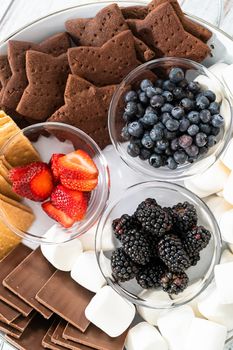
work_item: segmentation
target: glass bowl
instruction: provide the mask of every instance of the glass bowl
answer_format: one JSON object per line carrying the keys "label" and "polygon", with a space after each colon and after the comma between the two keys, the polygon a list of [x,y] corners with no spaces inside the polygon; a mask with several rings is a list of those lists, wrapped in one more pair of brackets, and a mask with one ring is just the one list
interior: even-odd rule
{"label": "glass bowl", "polygon": [[[7,158],[8,153],[14,151],[20,143],[22,135],[26,136],[40,155],[41,160],[48,163],[53,153],[62,153],[67,154],[77,149],[81,149],[88,153],[95,163],[99,171],[98,184],[95,190],[92,191],[86,215],[84,220],[77,222],[70,228],[66,229],[52,219],[42,210],[40,202],[35,202],[27,199],[23,199],[22,203],[30,207],[35,215],[35,219],[31,227],[25,232],[20,230],[9,222],[4,212],[0,208],[0,215],[9,228],[18,235],[25,239],[39,243],[63,243],[71,240],[86,232],[94,225],[100,216],[104,208],[109,195],[109,187],[110,185],[108,168],[106,160],[97,144],[85,133],[79,129],[65,124],[52,122],[50,123],[41,123],[30,126],[22,130],[7,141],[0,151],[0,155],[3,155]],[[56,223],[57,230],[62,231],[60,237],[56,242],[43,235]]]}
{"label": "glass bowl", "polygon": [[[156,180],[167,180],[165,181],[181,180],[195,175],[208,169],[220,156],[225,149],[232,135],[232,112],[228,95],[221,82],[206,68],[202,65],[187,59],[175,58],[166,58],[156,59],[141,65],[128,74],[128,76],[124,79],[115,92],[112,99],[109,110],[108,121],[109,131],[112,143],[120,156],[128,166],[138,172],[151,177]],[[153,71],[160,79],[167,75],[167,70],[175,66],[182,68],[185,72],[185,78],[189,81],[199,78],[202,84],[206,86],[209,82],[221,94],[224,105],[224,112],[225,125],[221,133],[217,136],[218,142],[214,147],[210,148],[208,153],[204,155],[191,164],[187,162],[183,165],[179,165],[176,170],[171,170],[166,166],[158,168],[153,168],[147,160],[142,160],[138,157],[134,158],[128,155],[127,150],[128,141],[125,141],[121,136],[121,131],[125,123],[122,117],[124,110],[124,97],[125,93],[133,88],[137,90],[142,79],[150,76]]]}
{"label": "glass bowl", "polygon": [[[190,191],[179,185],[167,182],[153,181],[148,181],[129,187],[121,197],[109,205],[103,214],[98,225],[96,235],[96,254],[99,266],[108,284],[112,286],[120,295],[137,305],[157,309],[168,309],[185,304],[192,300],[198,295],[203,292],[213,279],[214,271],[214,267],[220,260],[222,243],[220,231],[217,223],[213,215],[205,203]],[[194,205],[197,211],[198,217],[198,225],[203,225],[213,233],[209,244],[201,253],[201,258],[197,265],[190,268],[186,271],[189,278],[189,284],[186,290],[182,293],[175,296],[171,296],[167,299],[150,297],[137,283],[135,279],[124,283],[116,282],[111,273],[110,258],[113,250],[121,246],[120,242],[115,237],[111,228],[112,221],[117,218],[126,213],[130,215],[135,211],[138,205],[147,198],[155,198],[159,204],[166,207],[175,205],[179,202],[187,201]],[[105,250],[105,243],[109,238],[111,234],[112,244],[112,250]],[[160,289],[150,289],[148,291],[156,291]]]}

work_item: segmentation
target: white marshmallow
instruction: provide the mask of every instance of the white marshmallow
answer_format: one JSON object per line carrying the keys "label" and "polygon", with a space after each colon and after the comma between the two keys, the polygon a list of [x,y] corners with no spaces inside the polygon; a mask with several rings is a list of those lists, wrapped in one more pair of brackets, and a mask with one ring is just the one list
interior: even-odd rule
{"label": "white marshmallow", "polygon": [[81,254],[77,259],[71,270],[71,277],[79,284],[85,288],[95,293],[106,284],[106,281],[102,274],[98,264],[95,252],[91,251],[86,251]]}
{"label": "white marshmallow", "polygon": [[194,80],[196,81],[200,84],[203,89],[207,90],[207,89],[211,90],[215,93],[216,97],[216,101],[218,102],[222,101],[224,94],[223,89],[220,84],[218,80],[214,78],[212,79],[204,75],[200,75]]}
{"label": "white marshmallow", "polygon": [[233,170],[233,139],[231,139],[226,149],[221,157],[221,161],[223,162],[225,166],[231,170]]}
{"label": "white marshmallow", "polygon": [[233,260],[233,254],[227,249],[225,249],[222,254],[220,262],[220,264],[229,263],[227,262],[232,262]]}
{"label": "white marshmallow", "polygon": [[216,194],[218,197],[222,197],[223,199],[223,190],[221,191],[216,193]]}
{"label": "white marshmallow", "polygon": [[125,346],[126,350],[155,350],[153,349],[162,350],[168,350],[168,346],[166,342],[161,335],[157,329],[151,325],[145,322],[141,322],[129,330],[125,343]]}
{"label": "white marshmallow", "polygon": [[[159,300],[159,306],[160,304],[162,308],[170,304],[171,305],[172,304],[172,300],[170,299],[168,294],[162,291],[156,290],[144,290],[144,291],[140,293],[139,297],[150,302],[158,302]],[[153,325],[157,325],[157,321],[160,316],[165,312],[164,309],[154,309],[146,307],[141,306],[137,306],[137,310],[141,317],[145,320],[150,324]]]}
{"label": "white marshmallow", "polygon": [[222,80],[222,72],[226,69],[224,68],[228,67],[228,64],[221,62],[219,62],[209,67],[209,69],[221,82]]}
{"label": "white marshmallow", "polygon": [[233,170],[228,177],[223,190],[223,196],[227,202],[228,202],[233,205]]}
{"label": "white marshmallow", "polygon": [[192,321],[195,317],[192,309],[190,306],[185,305],[167,312],[161,316],[158,320],[158,326],[160,331],[162,335],[168,343],[169,347],[169,350],[186,350],[189,348],[184,348],[184,343],[187,332]]}
{"label": "white marshmallow", "polygon": [[186,336],[184,349],[189,350],[223,350],[227,335],[227,329],[223,326],[214,322],[198,318],[194,318],[191,323],[190,327],[187,331],[187,336]]}
{"label": "white marshmallow", "polygon": [[122,334],[129,326],[133,320],[135,315],[135,309],[134,305],[123,298],[109,286],[103,286],[92,299],[86,309],[85,312],[87,319],[111,337],[116,337]]}
{"label": "white marshmallow", "polygon": [[196,188],[202,192],[207,196],[213,194],[222,190],[223,189],[229,175],[230,174],[229,169],[227,169],[221,161],[217,161],[208,169],[204,172],[185,181],[185,184],[189,189],[190,185]]}
{"label": "white marshmallow", "polygon": [[232,206],[227,202],[226,202],[224,198],[214,195],[211,196],[204,199],[205,202],[212,212],[218,222],[220,222],[220,220],[223,214],[232,208]]}
{"label": "white marshmallow", "polygon": [[229,243],[233,243],[233,209],[231,209],[222,214],[222,215],[219,222],[219,226],[221,231],[221,233],[223,240]]}
{"label": "white marshmallow", "polygon": [[209,195],[207,191],[202,190],[195,185],[192,181],[192,177],[191,179],[188,179],[184,180],[184,183],[185,187],[198,196],[198,197],[203,198],[207,197]]}
{"label": "white marshmallow", "polygon": [[215,287],[208,293],[206,293],[205,297],[201,299],[198,303],[198,308],[200,312],[203,316],[209,320],[220,324],[224,326],[230,331],[233,327],[233,304],[231,305],[224,305],[220,303],[218,293]]}
{"label": "white marshmallow", "polygon": [[[97,223],[91,227],[88,231],[79,237],[79,239],[82,243],[83,247],[83,250],[86,251],[95,250],[95,240],[97,225],[99,223]],[[110,221],[109,224],[107,221],[104,232],[103,231],[102,236],[101,247],[98,243],[97,250],[97,251],[101,250],[106,251],[113,250],[115,247],[113,241],[112,229]]]}
{"label": "white marshmallow", "polygon": [[226,130],[229,128],[231,121],[231,108],[230,104],[226,98],[224,98],[221,103],[220,110],[220,114],[223,116],[225,124],[224,126]]}
{"label": "white marshmallow", "polygon": [[233,278],[232,280],[233,272],[233,262],[228,262],[228,263],[217,265],[215,267],[215,281],[220,303],[223,304],[233,304]]}
{"label": "white marshmallow", "polygon": [[[41,249],[42,253],[47,260],[57,269],[63,271],[71,271],[72,268],[77,258],[83,251],[82,244],[78,238],[65,243],[59,244],[60,243],[54,244],[41,244]],[[54,243],[59,242],[65,241],[67,238],[67,233],[60,229],[58,225],[54,225],[49,229],[45,235],[45,237],[54,242]]]}

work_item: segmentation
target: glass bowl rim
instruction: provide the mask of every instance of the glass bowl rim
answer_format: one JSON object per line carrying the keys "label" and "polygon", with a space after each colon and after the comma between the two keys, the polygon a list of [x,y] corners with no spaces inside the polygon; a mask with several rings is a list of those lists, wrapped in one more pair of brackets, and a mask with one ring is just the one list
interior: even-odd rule
{"label": "glass bowl rim", "polygon": [[[205,290],[211,283],[214,277],[214,269],[217,264],[219,264],[221,258],[222,240],[220,229],[218,224],[212,212],[204,201],[195,194],[183,186],[172,182],[155,180],[138,183],[128,187],[124,191],[119,197],[107,205],[97,225],[95,239],[95,253],[99,268],[108,285],[109,285],[121,296],[135,305],[157,310],[169,310],[180,306],[185,305],[193,300]],[[177,299],[171,299],[171,305],[165,306],[153,305],[153,302],[144,300],[139,297],[134,297],[129,294],[132,294],[118,284],[113,282],[109,277],[105,276],[100,261],[101,253],[104,252],[99,244],[103,231],[101,233],[99,229],[103,229],[109,215],[122,200],[126,200],[128,196],[132,194],[137,190],[143,190],[144,186],[158,188],[164,188],[168,190],[174,189],[192,198],[195,204],[199,204],[211,220],[214,231],[213,236],[215,245],[214,250],[216,251],[215,258],[212,257],[209,268],[213,265],[208,278],[199,285],[202,287],[197,290],[190,296],[186,296],[180,301]],[[151,289],[146,289],[143,291],[147,291]]]}

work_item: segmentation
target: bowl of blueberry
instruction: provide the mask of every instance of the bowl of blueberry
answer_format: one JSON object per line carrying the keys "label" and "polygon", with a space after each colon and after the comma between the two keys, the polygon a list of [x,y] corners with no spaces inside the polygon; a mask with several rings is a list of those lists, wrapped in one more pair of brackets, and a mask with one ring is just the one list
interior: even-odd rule
{"label": "bowl of blueberry", "polygon": [[[96,255],[101,270],[108,283],[122,296],[139,306],[143,306],[155,309],[166,309],[182,305],[189,302],[206,289],[212,280],[215,265],[219,263],[222,243],[218,225],[213,215],[204,202],[191,192],[183,187],[174,183],[158,181],[148,181],[129,187],[122,196],[108,206],[101,218],[98,225],[96,235]],[[108,240],[108,248],[105,247]],[[112,241],[110,246],[110,236]]]}
{"label": "bowl of blueberry", "polygon": [[176,58],[161,58],[144,64],[136,68],[123,80],[113,97],[109,110],[109,130],[112,143],[122,159],[135,170],[159,180],[181,180],[206,170],[218,159],[226,147],[230,139],[232,131],[232,114],[227,93],[220,81],[204,66],[191,60]]}

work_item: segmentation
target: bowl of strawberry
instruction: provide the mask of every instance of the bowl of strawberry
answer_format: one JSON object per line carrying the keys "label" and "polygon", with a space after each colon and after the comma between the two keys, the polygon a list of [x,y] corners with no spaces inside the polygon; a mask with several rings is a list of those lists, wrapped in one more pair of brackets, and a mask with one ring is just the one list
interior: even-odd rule
{"label": "bowl of strawberry", "polygon": [[[50,228],[56,224],[58,229],[64,233],[62,240],[66,242],[86,232],[98,219],[104,209],[109,193],[109,175],[106,161],[98,145],[84,132],[71,126],[60,123],[41,123],[25,128],[8,140],[0,152],[7,159],[14,159],[11,163],[12,167],[9,172],[9,180],[12,190],[29,209],[33,212],[35,219],[28,232],[24,232],[15,227],[10,227],[14,232],[22,237],[39,243],[43,242],[53,243],[46,234]],[[8,225],[7,217],[3,218]]]}

